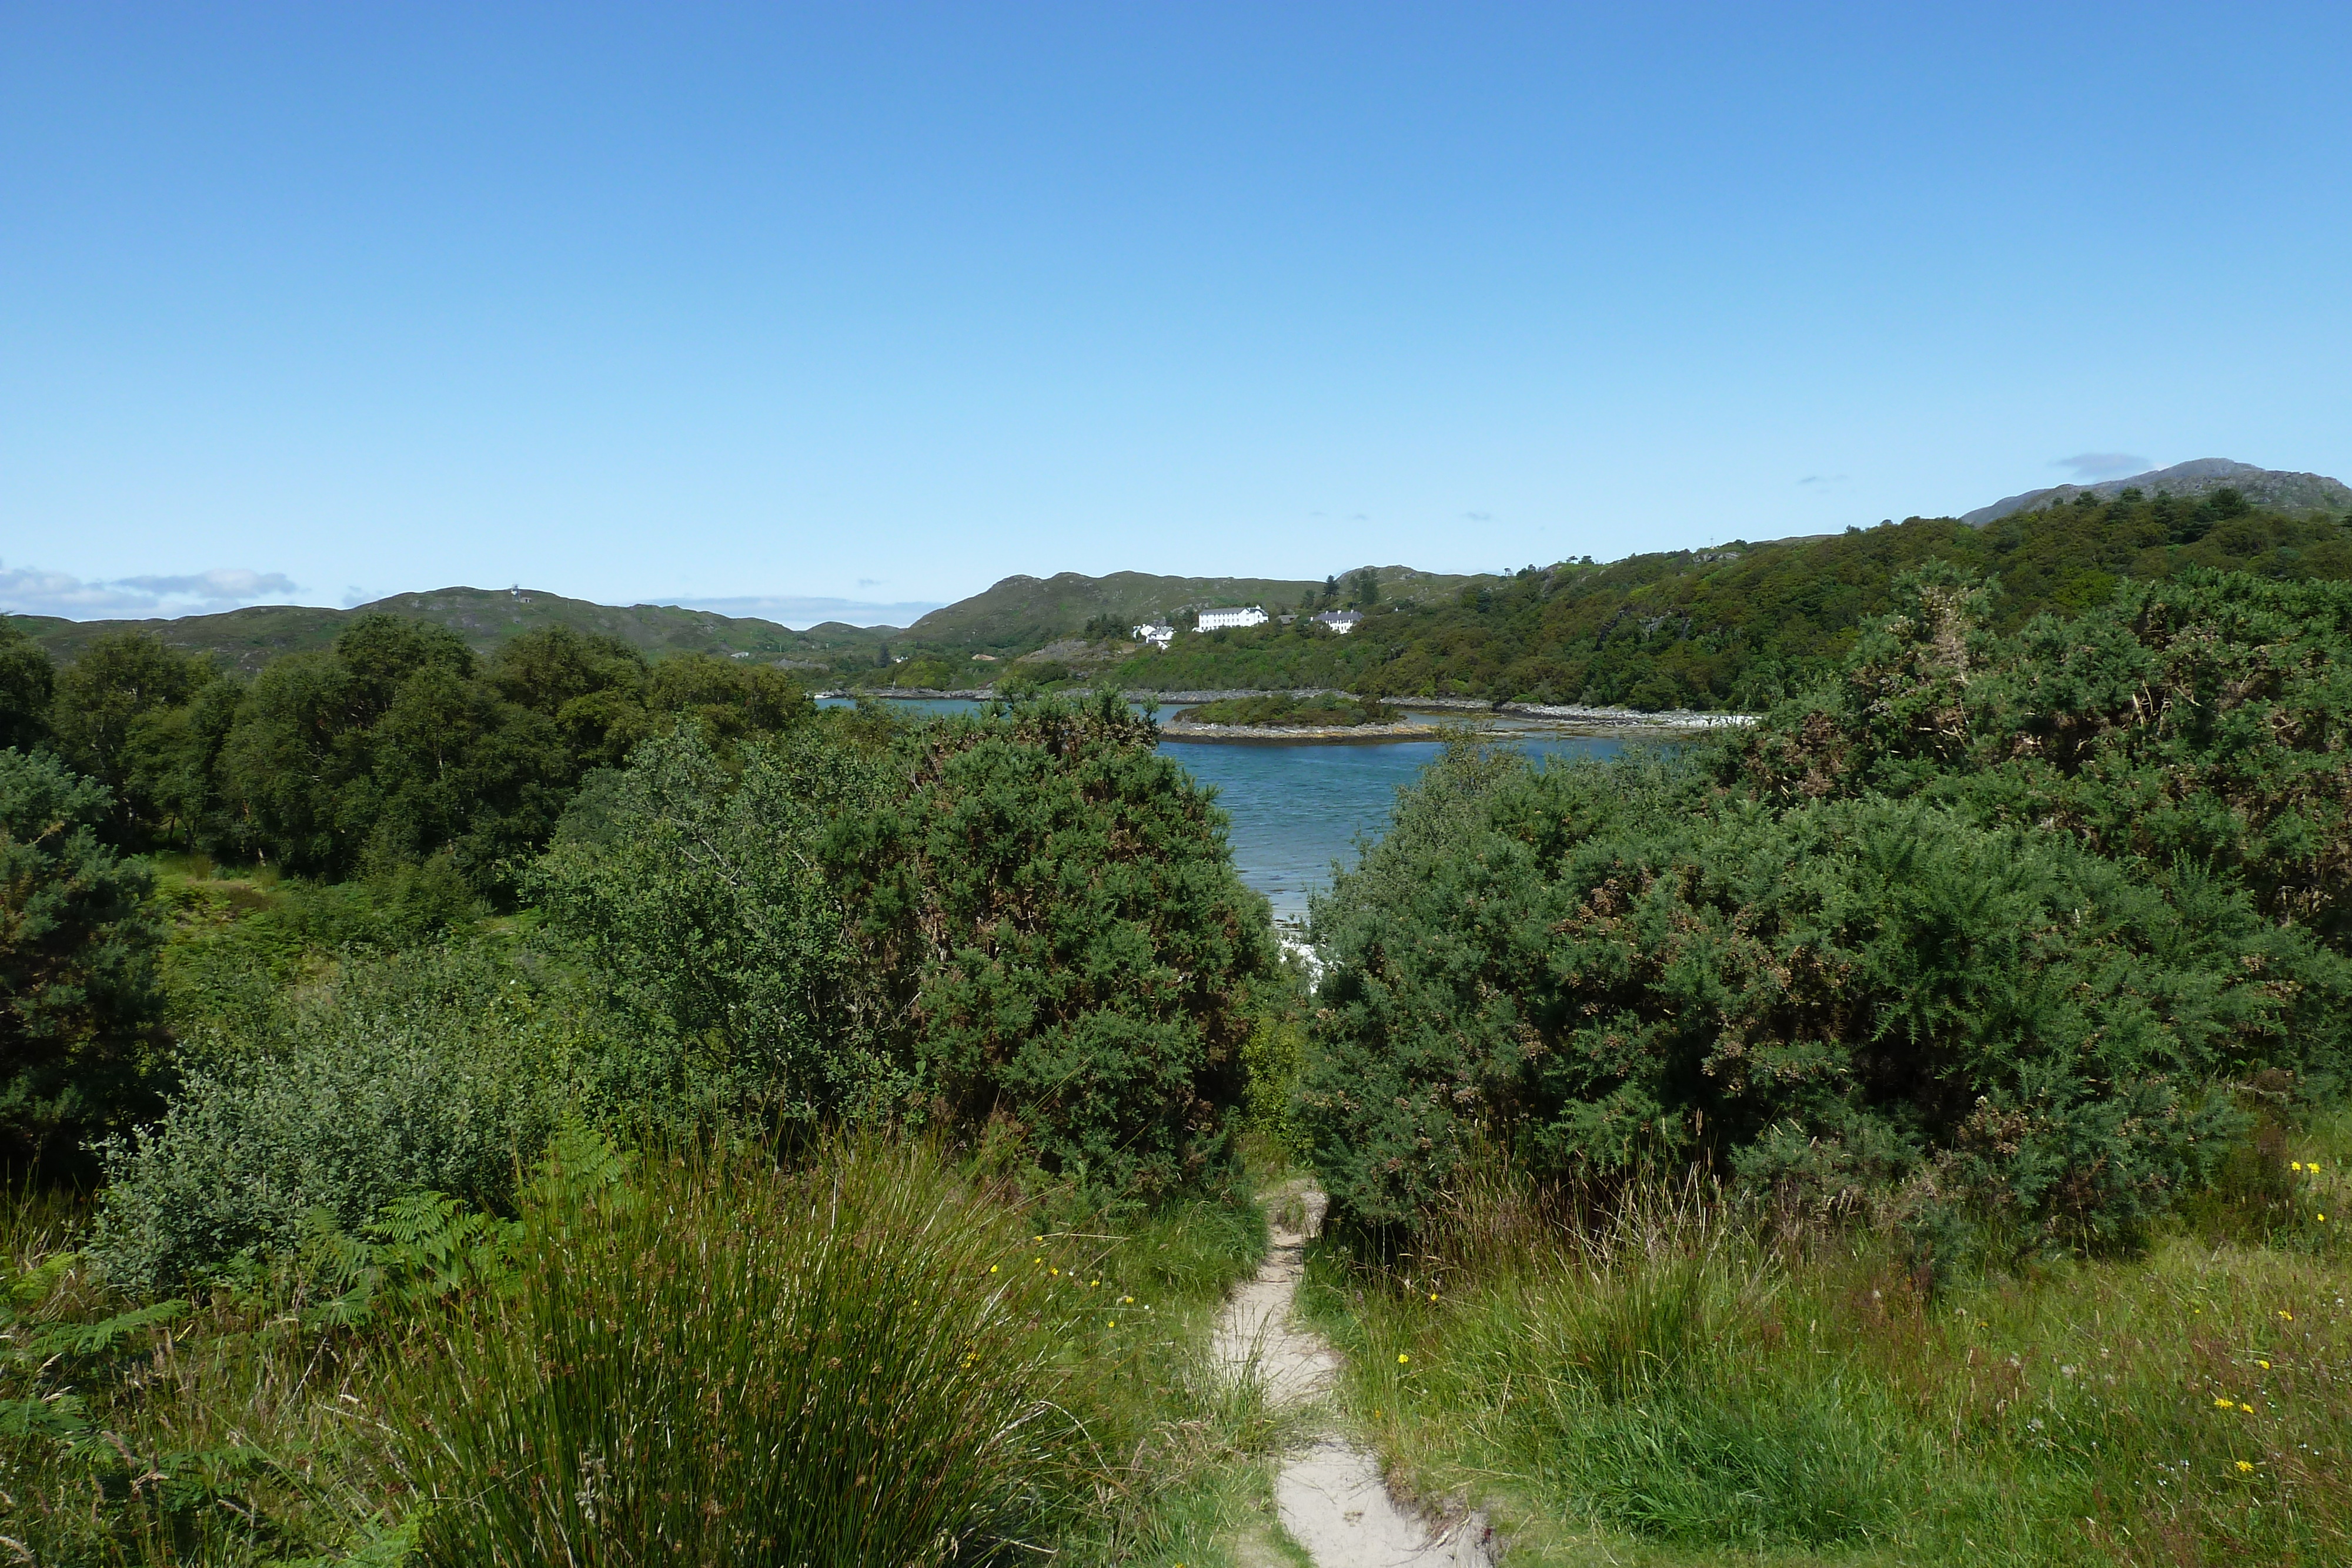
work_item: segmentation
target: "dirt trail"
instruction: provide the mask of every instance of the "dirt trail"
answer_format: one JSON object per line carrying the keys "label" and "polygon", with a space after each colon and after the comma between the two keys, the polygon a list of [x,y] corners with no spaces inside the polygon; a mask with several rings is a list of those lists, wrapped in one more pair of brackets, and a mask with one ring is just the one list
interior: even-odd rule
{"label": "dirt trail", "polygon": [[[1447,1525],[1433,1523],[1391,1497],[1376,1457],[1345,1434],[1333,1433],[1284,1460],[1275,1486],[1281,1525],[1320,1568],[1491,1568],[1484,1521],[1474,1514]],[[1258,1275],[1234,1291],[1212,1339],[1214,1355],[1238,1375],[1257,1377],[1272,1405],[1295,1407],[1320,1399],[1331,1390],[1341,1363],[1328,1342],[1294,1322],[1291,1311],[1302,1272],[1305,1243],[1318,1231],[1328,1201],[1322,1193],[1302,1183],[1267,1196],[1273,1243]]]}

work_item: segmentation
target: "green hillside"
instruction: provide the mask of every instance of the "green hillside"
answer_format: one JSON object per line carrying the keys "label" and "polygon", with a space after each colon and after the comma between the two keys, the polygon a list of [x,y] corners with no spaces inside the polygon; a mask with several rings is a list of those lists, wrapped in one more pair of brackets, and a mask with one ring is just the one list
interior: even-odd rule
{"label": "green hillside", "polygon": [[1138,653],[1112,672],[1125,686],[1162,690],[1328,686],[1381,697],[1446,696],[1708,710],[1756,708],[1809,684],[1845,654],[1864,617],[1885,612],[1895,575],[1933,559],[1998,579],[2000,626],[2007,631],[2044,610],[2071,614],[2105,601],[2122,580],[2164,578],[2190,564],[2245,571],[2273,580],[2352,578],[2352,528],[2340,520],[2263,511],[2226,488],[2195,504],[2135,494],[2101,504],[2092,497],[1973,528],[1958,518],[1917,519],[1809,539],[1638,556],[1601,566],[1578,561],[1467,584],[1445,600],[1380,604],[1345,638],[1303,623],[1180,637],[1168,652]]}
{"label": "green hillside", "polygon": [[747,655],[762,662],[828,666],[837,657],[871,659],[890,629],[863,629],[831,622],[800,632],[764,620],[731,617],[671,606],[607,606],[531,590],[488,590],[457,587],[425,592],[401,594],[347,610],[296,606],[257,606],[222,613],[167,619],[74,622],[37,615],[9,618],[60,663],[69,662],[98,637],[125,629],[152,632],[171,647],[253,671],[283,653],[326,649],[351,622],[367,613],[384,613],[451,629],[483,654],[526,631],[551,625],[615,637],[653,656],[683,651]]}
{"label": "green hillside", "polygon": [[[1183,611],[1257,604],[1270,611],[1294,610],[1324,595],[1328,584],[1308,580],[1159,576],[1122,571],[1097,578],[1066,571],[1044,580],[1024,575],[1005,578],[982,593],[925,615],[902,635],[912,646],[946,653],[1017,655],[1079,632],[1092,622],[1126,626],[1175,616]],[[1359,569],[1332,580],[1341,599],[1350,591],[1346,585],[1370,570],[1385,600],[1419,603],[1453,593],[1475,579],[1392,566]]]}

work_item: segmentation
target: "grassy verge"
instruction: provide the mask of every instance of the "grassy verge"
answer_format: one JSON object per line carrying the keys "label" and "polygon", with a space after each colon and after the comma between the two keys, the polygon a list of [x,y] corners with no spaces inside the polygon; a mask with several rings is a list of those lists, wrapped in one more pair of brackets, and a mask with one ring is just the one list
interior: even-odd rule
{"label": "grassy verge", "polygon": [[1575,1237],[1489,1203],[1437,1254],[1370,1270],[1328,1249],[1314,1260],[1304,1301],[1349,1354],[1350,1411],[1421,1487],[1477,1495],[1515,1543],[1513,1563],[1716,1563],[1725,1561],[1987,1564],[2339,1563],[2352,1551],[2352,1252],[2337,1236],[2352,1133],[2341,1121],[2284,1142],[2285,1203],[2249,1239],[2181,1228],[2134,1261],[2054,1264],[1927,1291],[1885,1239],[1852,1232],[1790,1235],[1697,1187],[1652,1196],[1600,1235]]}
{"label": "grassy verge", "polygon": [[80,1205],[18,1197],[0,1216],[5,1307],[0,1321],[0,1563],[773,1562],[824,1563],[1026,1561],[1047,1550],[1074,1561],[1212,1566],[1262,1513],[1273,1424],[1205,1364],[1206,1326],[1227,1287],[1263,1250],[1264,1222],[1253,1204],[1198,1198],[1124,1225],[1039,1226],[1037,1205],[961,1176],[922,1147],[882,1142],[835,1146],[782,1166],[757,1152],[539,1176],[512,1223],[417,1205],[368,1242],[322,1235],[314,1256],[205,1291],[142,1305],[111,1295],[82,1262]]}

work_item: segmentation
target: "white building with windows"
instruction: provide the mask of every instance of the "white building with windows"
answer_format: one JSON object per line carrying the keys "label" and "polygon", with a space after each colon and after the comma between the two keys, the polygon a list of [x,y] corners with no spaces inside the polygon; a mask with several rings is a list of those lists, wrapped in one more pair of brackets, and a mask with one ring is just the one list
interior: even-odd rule
{"label": "white building with windows", "polygon": [[1141,623],[1132,627],[1132,633],[1135,639],[1150,643],[1158,649],[1164,650],[1170,646],[1175,632],[1173,626],[1164,623]]}
{"label": "white building with windows", "polygon": [[1343,635],[1352,632],[1363,618],[1360,612],[1354,611],[1321,612],[1314,617],[1315,622],[1335,633]]}
{"label": "white building with windows", "polygon": [[1203,633],[1222,629],[1251,627],[1265,623],[1269,618],[1265,611],[1258,605],[1236,609],[1204,610],[1199,613],[1198,630]]}

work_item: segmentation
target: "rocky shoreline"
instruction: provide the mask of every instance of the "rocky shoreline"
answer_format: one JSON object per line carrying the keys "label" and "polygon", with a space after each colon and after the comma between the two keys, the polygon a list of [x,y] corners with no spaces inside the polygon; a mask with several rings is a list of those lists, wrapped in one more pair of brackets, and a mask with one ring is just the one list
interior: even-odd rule
{"label": "rocky shoreline", "polygon": [[[1753,725],[1755,715],[1674,710],[1647,713],[1625,708],[1487,701],[1466,698],[1387,698],[1378,699],[1391,706],[1416,712],[1504,716],[1541,721],[1544,727],[1577,733],[1628,734],[1705,731]],[[1431,725],[1297,727],[1283,729],[1258,727],[1189,726],[1172,720],[1162,725],[1163,732],[1187,738],[1374,739],[1425,738],[1434,732]],[[1119,694],[1127,700],[1180,706],[1273,695],[1287,695],[1301,698],[1329,695],[1355,701],[1355,695],[1333,688],[1297,688],[1286,693],[1249,689],[1184,691],[1129,690]],[[818,697],[985,701],[999,695],[990,687],[958,689],[908,688],[822,691]]]}

